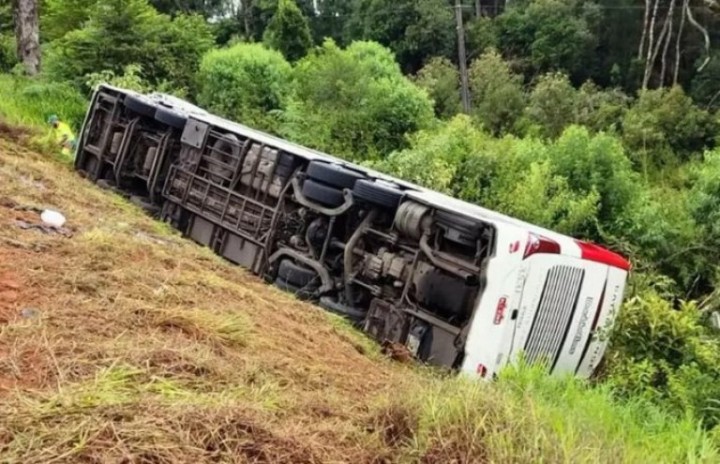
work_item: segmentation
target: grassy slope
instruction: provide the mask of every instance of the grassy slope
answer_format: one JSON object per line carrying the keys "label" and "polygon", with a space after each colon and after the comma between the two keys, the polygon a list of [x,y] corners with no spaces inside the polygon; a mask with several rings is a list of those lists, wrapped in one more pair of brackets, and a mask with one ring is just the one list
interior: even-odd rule
{"label": "grassy slope", "polygon": [[[188,241],[143,214],[116,195],[98,189],[61,164],[25,148],[28,138],[0,123],[0,463],[91,462],[428,462],[717,462],[718,457],[708,438],[689,421],[674,421],[645,404],[617,404],[605,389],[590,389],[572,380],[550,381],[531,369],[510,372],[497,383],[483,385],[384,360],[374,345],[338,319],[282,293]],[[73,237],[19,229],[16,221],[38,222],[37,213],[22,208],[52,206],[67,214]]]}

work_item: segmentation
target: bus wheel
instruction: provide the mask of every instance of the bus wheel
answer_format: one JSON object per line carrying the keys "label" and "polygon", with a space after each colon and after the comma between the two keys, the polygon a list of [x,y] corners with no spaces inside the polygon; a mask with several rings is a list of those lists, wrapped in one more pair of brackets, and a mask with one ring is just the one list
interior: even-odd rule
{"label": "bus wheel", "polygon": [[343,204],[345,200],[344,197],[343,192],[334,187],[328,186],[310,179],[306,179],[303,185],[302,193],[306,198],[330,207],[337,207]]}
{"label": "bus wheel", "polygon": [[362,174],[345,168],[341,166],[320,162],[314,161],[309,164],[307,171],[307,176],[311,179],[321,182],[321,183],[342,189],[347,188],[352,189],[357,181],[366,177]]}
{"label": "bus wheel", "polygon": [[377,182],[373,182],[368,180],[359,180],[355,185],[353,192],[353,196],[357,199],[362,200],[368,203],[392,209],[398,208],[403,192],[391,184],[385,184]]}

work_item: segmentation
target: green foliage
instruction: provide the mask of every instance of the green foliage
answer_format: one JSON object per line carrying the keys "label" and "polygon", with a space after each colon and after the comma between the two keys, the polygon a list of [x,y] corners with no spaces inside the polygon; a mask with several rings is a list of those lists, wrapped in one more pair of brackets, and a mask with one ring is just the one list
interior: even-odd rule
{"label": "green foliage", "polygon": [[0,75],[0,118],[12,124],[32,126],[42,129],[47,128],[47,120],[50,115],[55,114],[72,126],[75,130],[79,129],[84,118],[87,105],[85,98],[72,85],[65,83],[49,82],[45,80],[36,80],[5,75]]}
{"label": "green foliage", "polygon": [[476,129],[468,117],[459,116],[440,127],[420,132],[411,139],[411,148],[391,154],[387,160],[373,164],[376,168],[429,187],[545,227],[550,227],[565,233],[594,238],[598,237],[597,224],[598,217],[606,218],[623,211],[633,180],[630,166],[618,141],[607,135],[592,136],[583,128],[571,128],[556,142],[547,144],[537,140],[508,137],[496,139]]}
{"label": "green foliage", "polygon": [[10,72],[17,63],[16,46],[15,37],[11,34],[0,34],[0,72]]}
{"label": "green foliage", "polygon": [[437,116],[444,119],[448,119],[461,111],[460,91],[459,87],[460,83],[459,71],[455,65],[447,59],[443,57],[433,57],[428,62],[418,73],[415,79],[415,83],[420,87],[426,90],[435,103],[435,112]]}
{"label": "green foliage", "polygon": [[277,129],[277,112],[285,108],[288,96],[291,91],[291,67],[279,52],[267,49],[262,44],[238,44],[230,48],[210,51],[203,57],[198,75],[199,92],[197,101],[209,110],[229,118],[257,128],[273,131]]}
{"label": "green foliage", "polygon": [[224,0],[151,0],[150,2],[159,12],[173,15],[180,14],[191,14],[195,13],[200,14],[205,17],[210,17],[222,11],[224,4]]}
{"label": "green foliage", "polygon": [[555,138],[561,134],[564,128],[573,122],[573,117],[577,103],[577,92],[566,75],[559,73],[549,73],[540,77],[536,85],[530,94],[525,112],[527,120],[531,125],[530,131],[544,137]]}
{"label": "green foliage", "polygon": [[389,50],[374,42],[354,42],[344,50],[329,40],[296,64],[295,73],[295,93],[285,115],[284,135],[301,143],[330,152],[336,155],[358,160],[380,157],[406,145],[406,135],[429,125],[433,119],[432,101],[425,91],[415,86],[403,75]]}
{"label": "green foliage", "polygon": [[264,43],[271,48],[281,51],[287,59],[294,62],[306,55],[308,50],[312,45],[312,40],[309,26],[307,20],[298,7],[294,0],[279,0],[276,12],[270,21],[264,33]]}
{"label": "green foliage", "polygon": [[705,426],[712,427],[720,423],[720,410],[716,401],[720,396],[720,337],[703,324],[703,314],[693,302],[682,302],[676,310],[653,290],[645,290],[627,301],[616,324],[612,339],[612,349],[609,356],[609,380],[615,391],[627,396],[642,397],[662,404],[680,417],[687,413],[702,420]]}
{"label": "green foliage", "polygon": [[350,21],[347,26],[346,42],[356,39],[376,41],[390,48],[398,57],[404,71],[413,72],[418,70],[428,56],[453,56],[456,42],[456,35],[453,11],[444,0],[356,0]]}
{"label": "green foliage", "polygon": [[526,2],[513,2],[508,10],[498,18],[499,38],[500,46],[508,53],[525,61],[528,68],[535,72],[558,71],[563,70],[575,76],[585,76],[587,63],[597,43],[595,31],[600,15],[598,7],[595,3],[576,0],[530,0]]}
{"label": "green foliage", "polygon": [[[399,449],[406,452],[399,461],[415,462],[418,456],[438,458],[445,462],[465,462],[477,457],[487,462],[507,463],[554,462],[599,462],[626,463],[649,462],[713,462],[718,459],[718,452],[709,434],[705,434],[691,418],[675,418],[643,399],[619,400],[607,386],[593,387],[574,378],[550,378],[540,369],[521,365],[503,371],[495,382],[477,382],[464,377],[437,378],[427,384],[413,385],[413,394],[389,397],[379,407],[378,416],[385,418],[403,418],[410,436],[408,440],[399,443]],[[396,421],[382,427],[398,426]]]}
{"label": "green foliage", "polygon": [[122,74],[118,75],[111,71],[103,71],[96,73],[92,73],[87,76],[86,86],[90,88],[94,88],[98,85],[104,83],[121,88],[132,90],[137,92],[146,93],[152,90],[151,86],[142,78],[142,68],[138,65],[132,64],[125,67]]}
{"label": "green foliage", "polygon": [[512,130],[524,107],[524,95],[522,85],[522,76],[513,73],[509,66],[496,51],[492,50],[485,53],[471,64],[469,71],[469,78],[472,97],[473,116],[485,128],[495,135],[507,133]]}
{"label": "green foliage", "polygon": [[44,6],[41,10],[41,40],[48,42],[61,38],[68,32],[81,28],[84,22],[88,20],[92,8],[97,2],[97,0],[45,0]]}
{"label": "green foliage", "polygon": [[474,18],[465,25],[467,54],[469,59],[473,59],[492,49],[498,49],[498,34],[496,22],[484,15],[479,18]]}
{"label": "green foliage", "polygon": [[83,28],[72,31],[52,43],[47,54],[46,67],[49,74],[55,79],[72,81],[81,87],[89,74],[107,70],[119,75],[127,65],[136,64],[142,68],[146,80],[153,86],[167,81],[173,87],[187,92],[193,90],[193,79],[200,57],[212,46],[212,36],[209,27],[200,16],[179,16],[172,20],[167,16],[158,14],[145,0],[102,0],[91,10],[89,19]]}
{"label": "green foliage", "polygon": [[619,131],[624,117],[630,102],[630,98],[618,88],[603,90],[590,81],[586,81],[578,90],[575,112],[575,122],[597,132],[602,131],[611,131],[615,132]]}
{"label": "green foliage", "polygon": [[691,80],[689,92],[695,102],[712,111],[717,111],[720,107],[720,83],[717,78],[720,73],[720,50],[714,50],[710,60],[703,72],[699,73]]}
{"label": "green foliage", "polygon": [[676,166],[679,162],[686,161],[692,153],[714,146],[714,138],[720,129],[717,119],[706,111],[696,107],[680,87],[641,91],[637,100],[627,113],[623,122],[623,138],[626,144],[635,155],[634,161],[643,168],[665,166]]}

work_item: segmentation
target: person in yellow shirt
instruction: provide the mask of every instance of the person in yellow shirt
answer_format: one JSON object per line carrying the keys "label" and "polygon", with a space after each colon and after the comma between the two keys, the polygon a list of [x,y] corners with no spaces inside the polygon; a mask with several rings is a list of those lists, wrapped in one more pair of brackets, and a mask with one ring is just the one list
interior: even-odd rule
{"label": "person in yellow shirt", "polygon": [[69,125],[59,119],[58,115],[51,115],[48,121],[52,128],[52,137],[61,148],[61,153],[65,156],[73,156],[76,142],[75,135]]}

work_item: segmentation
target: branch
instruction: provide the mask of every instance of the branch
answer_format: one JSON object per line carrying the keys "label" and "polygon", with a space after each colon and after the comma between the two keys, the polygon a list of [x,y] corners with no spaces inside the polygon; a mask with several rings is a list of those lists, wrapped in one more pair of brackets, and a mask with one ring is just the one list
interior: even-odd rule
{"label": "branch", "polygon": [[675,64],[673,80],[673,85],[677,85],[678,81],[679,70],[680,64],[680,50],[682,35],[683,34],[686,16],[686,10],[689,4],[689,0],[683,0],[681,20],[676,41],[675,60]]}
{"label": "branch", "polygon": [[655,0],[655,2],[649,28],[649,35],[647,53],[645,63],[645,68],[644,72],[642,88],[646,90],[653,64],[650,59],[654,60],[652,51],[655,43],[654,39],[655,37],[655,27],[660,0]]}
{"label": "branch", "polygon": [[666,61],[670,43],[671,43],[673,32],[673,22],[676,0],[671,0],[668,14],[666,22],[669,26],[668,30],[668,34],[663,49],[661,61],[660,86],[663,87],[665,82],[666,66]]}
{"label": "branch", "polygon": [[687,17],[691,24],[703,34],[705,43],[706,57],[702,64],[697,68],[697,72],[701,72],[710,61],[710,38],[708,33],[706,29],[696,21],[692,14],[692,12],[688,2],[685,9],[687,13]]}
{"label": "branch", "polygon": [[639,46],[638,53],[638,60],[642,59],[643,55],[645,42],[647,33],[649,16],[650,4],[650,0],[645,0],[645,8],[643,25],[643,29]]}

